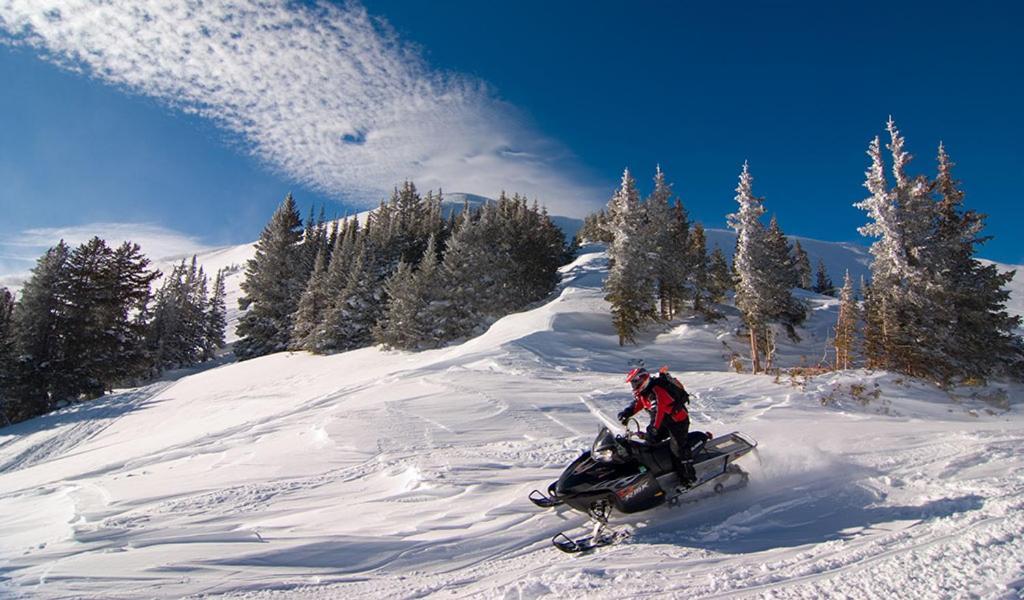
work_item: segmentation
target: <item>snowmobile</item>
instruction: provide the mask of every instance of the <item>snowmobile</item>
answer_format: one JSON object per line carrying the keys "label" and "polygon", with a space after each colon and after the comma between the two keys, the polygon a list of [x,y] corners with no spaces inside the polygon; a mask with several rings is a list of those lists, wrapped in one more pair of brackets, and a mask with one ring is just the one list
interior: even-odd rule
{"label": "snowmobile", "polygon": [[716,494],[745,485],[750,477],[734,462],[756,448],[756,442],[737,431],[717,438],[703,432],[692,432],[688,435],[697,479],[684,486],[675,471],[668,442],[648,443],[640,432],[629,432],[625,435],[615,435],[606,427],[602,427],[589,450],[584,452],[566,468],[557,481],[551,483],[546,494],[538,489],[530,493],[529,498],[537,507],[546,508],[566,505],[587,515],[594,528],[588,536],[573,540],[563,532],[554,536],[552,542],[558,549],[568,553],[579,553],[615,543],[628,536],[628,532],[613,529],[607,524],[613,510],[626,514],[648,510],[663,504],[677,506],[684,496],[709,485]]}

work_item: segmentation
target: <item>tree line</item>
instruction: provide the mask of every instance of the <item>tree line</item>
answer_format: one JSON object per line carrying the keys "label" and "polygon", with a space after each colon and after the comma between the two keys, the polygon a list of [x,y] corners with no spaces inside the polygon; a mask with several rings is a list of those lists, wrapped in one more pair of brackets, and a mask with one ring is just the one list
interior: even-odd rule
{"label": "tree line", "polygon": [[119,385],[130,385],[159,374],[166,369],[192,365],[212,357],[216,349],[224,346],[225,311],[223,277],[218,273],[212,296],[208,294],[208,278],[193,260],[190,266],[176,266],[154,295],[151,288],[162,273],[152,268],[138,245],[127,241],[114,249],[98,236],[73,249],[62,240],[39,259],[17,301],[8,289],[0,287],[0,422],[16,422],[42,414],[68,402],[98,397]]}
{"label": "tree line", "polygon": [[289,349],[326,354],[377,344],[390,348],[410,350],[433,348],[478,332],[489,322],[547,296],[558,282],[557,269],[567,261],[569,251],[561,230],[554,225],[544,209],[518,195],[502,194],[496,201],[444,215],[441,193],[420,195],[413,183],[407,181],[362,222],[354,217],[328,224],[321,218],[303,223],[293,198],[289,194],[275,212],[256,243],[256,255],[247,263],[239,306],[247,311],[238,324],[235,353],[241,360]]}
{"label": "tree line", "polygon": [[836,368],[866,367],[884,369],[948,383],[957,380],[981,380],[994,375],[1024,376],[1024,344],[1015,332],[1022,320],[1007,313],[1008,285],[1014,275],[975,259],[978,247],[990,238],[982,234],[985,216],[964,207],[964,194],[952,171],[954,164],[940,143],[935,178],[907,173],[910,155],[904,148],[905,142],[891,118],[888,125],[892,183],[888,181],[880,138],[876,137],[867,149],[871,161],[864,184],[871,195],[855,205],[866,211],[870,221],[858,231],[875,239],[871,247],[871,280],[861,283],[859,294],[847,272],[841,290],[836,290],[820,258],[813,282],[809,257],[798,241],[791,246],[774,216],[765,227],[763,199],[755,195],[749,166],[744,162],[735,196],[739,209],[727,218],[737,237],[731,269],[718,248],[708,259],[700,224],[690,226],[680,200],[670,207],[671,188],[658,168],[653,193],[642,203],[628,168],[606,209],[587,217],[580,235],[585,239],[608,242],[610,268],[604,287],[621,344],[633,341],[644,325],[672,318],[682,306],[713,320],[718,314],[713,304],[723,300],[727,291],[732,291],[749,339],[753,372],[772,368],[777,326],[797,340],[796,327],[805,319],[807,307],[791,295],[794,287],[840,297],[839,315],[832,343]]}
{"label": "tree line", "polygon": [[[586,218],[580,236],[584,239],[609,243],[609,274],[605,282],[606,299],[610,302],[613,321],[621,344],[635,343],[636,336],[646,325],[671,319],[682,311],[691,311],[714,321],[722,316],[717,307],[734,290],[750,334],[755,368],[761,368],[757,356],[766,352],[770,360],[774,331],[766,325],[779,322],[791,336],[796,336],[795,327],[804,319],[805,309],[789,292],[794,286],[812,289],[809,257],[798,242],[791,246],[774,216],[766,229],[760,220],[764,210],[760,198],[753,196],[749,171],[745,165],[737,195],[740,211],[729,219],[739,234],[732,268],[720,247],[708,254],[704,227],[699,223],[690,223],[684,204],[673,196],[672,188],[660,168],[656,169],[653,192],[642,202],[633,177],[627,169],[606,208]],[[832,293],[832,286],[826,275],[822,278],[823,265],[819,265],[819,292]]]}

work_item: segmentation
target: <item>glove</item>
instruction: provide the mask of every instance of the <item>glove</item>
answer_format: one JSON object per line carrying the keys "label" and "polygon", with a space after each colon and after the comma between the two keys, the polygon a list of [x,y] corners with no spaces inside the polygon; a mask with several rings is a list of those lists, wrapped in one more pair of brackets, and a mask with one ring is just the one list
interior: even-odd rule
{"label": "glove", "polygon": [[632,412],[630,408],[626,408],[618,413],[617,418],[620,423],[625,426],[629,420],[632,416]]}
{"label": "glove", "polygon": [[656,441],[658,438],[658,430],[651,424],[647,426],[646,432],[645,439],[649,441]]}

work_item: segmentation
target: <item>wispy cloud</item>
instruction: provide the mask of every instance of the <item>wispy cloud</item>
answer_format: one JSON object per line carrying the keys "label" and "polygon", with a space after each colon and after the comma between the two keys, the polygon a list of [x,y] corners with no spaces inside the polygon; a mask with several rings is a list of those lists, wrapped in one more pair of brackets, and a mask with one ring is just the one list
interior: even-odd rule
{"label": "wispy cloud", "polygon": [[270,0],[207,1],[155,0],[127,3],[86,0],[0,0],[0,37],[10,43],[32,46],[49,60],[208,118],[239,137],[252,153],[280,172],[327,194],[369,204],[400,180],[411,178],[420,186],[493,195],[502,189],[526,193],[562,213],[578,215],[603,199],[580,179],[574,157],[561,145],[539,134],[515,108],[501,101],[482,81],[430,68],[415,49],[399,40],[386,23],[369,15],[360,4],[307,4]]}
{"label": "wispy cloud", "polygon": [[7,239],[0,238],[0,286],[19,287],[28,276],[37,259],[49,248],[62,239],[70,245],[75,246],[97,236],[105,240],[111,245],[118,245],[124,241],[131,241],[139,244],[145,254],[153,260],[189,255],[202,252],[211,248],[195,238],[179,232],[152,224],[128,223],[94,223],[76,226],[27,229]]}

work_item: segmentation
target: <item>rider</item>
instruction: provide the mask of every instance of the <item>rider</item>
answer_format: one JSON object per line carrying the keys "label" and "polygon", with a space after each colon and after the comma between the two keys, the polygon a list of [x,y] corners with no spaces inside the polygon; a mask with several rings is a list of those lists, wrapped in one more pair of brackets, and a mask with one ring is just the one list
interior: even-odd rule
{"label": "rider", "polygon": [[646,430],[646,439],[652,442],[663,440],[666,430],[670,438],[670,447],[675,468],[683,485],[692,484],[696,478],[688,440],[689,418],[685,405],[675,400],[666,388],[669,383],[662,381],[661,377],[653,377],[641,366],[628,372],[626,381],[632,385],[634,401],[617,415],[619,420],[624,426],[639,410],[647,410],[651,415],[651,421]]}

